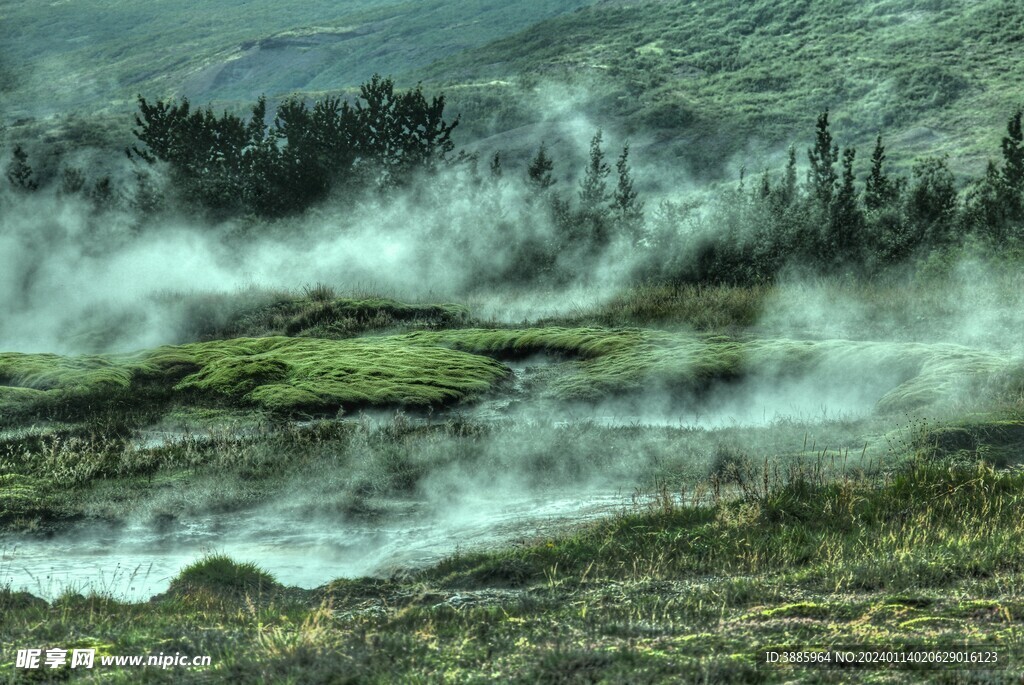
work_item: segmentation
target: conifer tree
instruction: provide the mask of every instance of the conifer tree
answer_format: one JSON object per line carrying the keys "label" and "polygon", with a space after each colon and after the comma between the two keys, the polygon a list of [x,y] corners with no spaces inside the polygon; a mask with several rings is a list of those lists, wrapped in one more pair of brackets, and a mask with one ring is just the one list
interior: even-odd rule
{"label": "conifer tree", "polygon": [[69,196],[81,193],[84,190],[86,183],[85,175],[81,169],[69,166],[61,170],[60,183],[58,190],[59,195],[64,196]]}
{"label": "conifer tree", "polygon": [[23,192],[31,192],[38,189],[38,182],[34,177],[34,171],[28,163],[28,155],[21,145],[16,145],[12,154],[12,159],[7,168],[7,178],[13,188],[18,191]]}
{"label": "conifer tree", "polygon": [[808,155],[810,166],[808,173],[808,179],[812,194],[816,197],[822,207],[827,208],[831,205],[838,179],[835,166],[839,158],[839,146],[834,142],[829,129],[828,109],[818,116],[816,131],[816,138],[814,147],[808,150]]}
{"label": "conifer tree", "polygon": [[854,148],[845,148],[842,155],[842,178],[831,208],[831,248],[835,259],[841,262],[855,257],[863,242],[863,217],[857,204],[854,173],[853,168],[856,153]]}
{"label": "conifer tree", "polygon": [[1024,191],[1024,144],[1024,134],[1022,134],[1022,115],[1024,111],[1019,107],[1007,124],[1007,135],[1003,137],[1001,144],[1004,161],[1002,175],[1004,182],[1009,189],[1018,193]]}
{"label": "conifer tree", "polygon": [[872,165],[870,174],[865,182],[864,205],[871,210],[878,210],[887,205],[893,198],[893,184],[885,173],[883,166],[886,157],[881,134],[876,137],[876,143],[872,155]]}
{"label": "conifer tree", "polygon": [[546,144],[542,141],[537,153],[533,159],[529,164],[527,171],[529,185],[538,193],[542,193],[546,191],[556,183],[553,177],[553,161],[547,156]]}
{"label": "conifer tree", "polygon": [[1011,221],[1019,221],[1024,220],[1024,143],[1024,135],[1022,131],[1022,109],[1019,107],[1007,123],[1007,135],[1003,137],[1001,144],[1004,162],[1001,177],[1005,191],[1004,200],[1008,217]]}
{"label": "conifer tree", "polygon": [[791,202],[795,199],[797,187],[796,160],[796,149],[794,145],[790,145],[788,151],[788,156],[783,185],[783,194],[784,198],[787,203]]}
{"label": "conifer tree", "polygon": [[497,183],[502,178],[503,174],[503,169],[502,169],[500,152],[496,151],[493,155],[489,167],[491,181]]}
{"label": "conifer tree", "polygon": [[607,187],[607,179],[611,171],[610,166],[606,163],[604,153],[601,146],[603,136],[602,131],[598,130],[592,140],[590,146],[589,161],[585,171],[584,177],[581,181],[578,195],[581,211],[589,213],[599,214],[603,212],[603,208],[610,199]]}
{"label": "conifer tree", "polygon": [[621,227],[628,236],[634,246],[639,243],[643,220],[644,203],[638,199],[638,194],[634,187],[631,171],[628,164],[629,150],[629,144],[626,143],[617,161],[616,166],[618,177],[617,187],[611,201],[611,207]]}

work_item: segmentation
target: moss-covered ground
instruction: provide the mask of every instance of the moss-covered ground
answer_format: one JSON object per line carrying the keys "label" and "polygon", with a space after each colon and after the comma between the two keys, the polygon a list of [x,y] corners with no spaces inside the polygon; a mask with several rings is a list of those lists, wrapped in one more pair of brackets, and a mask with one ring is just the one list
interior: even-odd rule
{"label": "moss-covered ground", "polygon": [[176,398],[188,402],[224,403],[261,408],[277,412],[332,411],[370,406],[434,407],[450,404],[487,391],[508,376],[508,369],[488,358],[435,347],[411,346],[392,339],[329,340],[314,338],[267,337],[213,341],[160,348],[134,355],[118,356],[59,357],[54,355],[8,353],[0,355],[0,400],[6,413],[31,415],[49,411],[87,413],[111,401],[152,402]]}
{"label": "moss-covered ground", "polygon": [[251,407],[281,414],[305,412],[319,414],[370,407],[443,407],[496,391],[512,372],[496,360],[552,355],[562,362],[545,395],[558,400],[592,402],[622,396],[652,395],[693,396],[717,385],[748,380],[766,382],[789,378],[807,378],[855,385],[868,375],[888,379],[877,404],[882,411],[908,410],[961,400],[1019,394],[1024,386],[1024,368],[1018,358],[955,345],[834,340],[816,341],[753,338],[630,329],[541,327],[528,329],[489,328],[415,332],[406,335],[338,340],[276,337],[231,339],[164,347],[132,355],[64,357],[47,354],[0,353],[0,406],[8,416],[85,415],[111,405],[177,402]]}

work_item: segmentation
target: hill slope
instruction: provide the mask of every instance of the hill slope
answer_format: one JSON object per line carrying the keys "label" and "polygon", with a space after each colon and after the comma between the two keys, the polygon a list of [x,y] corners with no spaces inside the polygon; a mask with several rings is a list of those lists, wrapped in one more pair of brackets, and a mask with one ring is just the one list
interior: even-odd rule
{"label": "hill slope", "polygon": [[1012,108],[1023,100],[1019,79],[1024,67],[1024,4],[1007,0],[840,0],[829,4],[807,0],[671,0],[652,2],[606,2],[534,25],[521,33],[437,62],[425,72],[438,83],[480,82],[522,73],[528,88],[544,79],[585,86],[585,108],[599,121],[616,122],[624,135],[645,140],[647,151],[663,159],[678,159],[701,171],[721,170],[721,156],[755,150],[742,161],[756,162],[762,153],[796,141],[800,149],[810,142],[815,115],[826,107],[833,111],[833,130],[841,144],[857,144],[865,158],[877,131],[885,132],[893,158],[949,152],[958,170],[977,174],[985,157],[998,156],[998,142]]}
{"label": "hill slope", "polygon": [[135,96],[188,96],[198,102],[252,100],[263,92],[272,97],[299,91],[338,89],[360,84],[376,72],[386,74],[413,71],[454,53],[500,38],[535,23],[586,4],[588,0],[356,0],[291,3],[243,0],[215,0],[189,4],[187,11],[175,3],[122,0],[115,5],[99,0],[41,4],[0,0],[0,36],[10,77],[0,80],[13,90],[5,95],[5,118],[133,105]]}
{"label": "hill slope", "polygon": [[[949,153],[955,172],[979,176],[986,158],[996,157],[1006,119],[1022,98],[1018,79],[1024,65],[1024,4],[1008,0],[838,0],[830,4],[803,0],[646,0],[636,1],[478,0],[350,0],[342,4],[318,0],[296,7],[238,0],[211,0],[183,15],[141,0],[126,0],[113,9],[99,0],[38,6],[0,0],[0,37],[7,47],[0,70],[7,119],[73,111],[108,111],[127,135],[135,95],[178,96],[229,106],[250,105],[261,92],[277,98],[298,90],[313,95],[344,92],[376,72],[395,75],[400,85],[425,80],[430,91],[448,93],[451,112],[464,114],[456,142],[486,152],[501,149],[511,165],[522,161],[545,139],[560,161],[557,173],[568,175],[577,168],[593,129],[604,126],[609,147],[632,139],[635,164],[674,173],[641,174],[641,179],[687,172],[702,179],[733,178],[740,163],[755,172],[763,166],[780,167],[786,146],[796,142],[802,160],[818,112],[829,107],[838,143],[859,147],[861,173],[877,131],[884,132],[891,162],[904,173],[917,155]],[[11,131],[25,141],[37,137],[30,128]]]}

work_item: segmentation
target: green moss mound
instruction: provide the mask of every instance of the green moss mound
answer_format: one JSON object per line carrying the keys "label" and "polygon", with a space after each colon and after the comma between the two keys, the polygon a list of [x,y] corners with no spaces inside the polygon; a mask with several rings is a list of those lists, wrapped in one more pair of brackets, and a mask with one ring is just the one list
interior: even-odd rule
{"label": "green moss mound", "polygon": [[188,565],[172,580],[169,590],[170,594],[186,594],[204,590],[218,593],[243,594],[273,590],[281,587],[274,577],[251,562],[237,562],[222,554],[212,554]]}
{"label": "green moss mound", "polygon": [[274,411],[311,410],[330,410],[348,406],[379,406],[396,405],[423,407],[448,405],[486,391],[508,375],[508,369],[493,360],[448,349],[414,347],[389,338],[339,341],[294,338],[259,338],[201,343],[160,349],[147,356],[146,364],[160,368],[194,366],[195,370],[176,382],[174,390],[222,397],[229,400],[252,404]]}
{"label": "green moss mound", "polygon": [[741,339],[715,335],[696,335],[632,329],[562,328],[556,327],[514,330],[471,329],[436,332],[417,332],[401,337],[414,344],[450,346],[454,349],[501,358],[527,358],[533,355],[546,354],[577,361],[549,390],[559,400],[597,401],[614,395],[652,391],[679,393],[699,392],[716,383],[736,381],[752,377],[766,381],[805,377],[854,387],[867,376],[889,384],[877,404],[880,411],[895,412],[959,401],[974,401],[987,396],[1018,393],[1024,388],[1024,364],[1021,360],[950,344],[903,343],[837,340],[819,341]]}
{"label": "green moss mound", "polygon": [[84,412],[116,396],[119,390],[132,391],[136,403],[171,398],[257,407],[277,412],[311,411],[318,412],[365,406],[433,407],[454,404],[489,390],[508,376],[508,368],[491,359],[441,347],[414,346],[393,338],[342,340],[272,337],[216,341],[164,347],[134,355],[102,357],[63,357],[55,355],[0,354],[1,402],[18,411],[45,410],[73,403]]}
{"label": "green moss mound", "polygon": [[975,405],[1000,396],[1019,396],[1024,390],[1024,364],[1018,359],[950,344],[849,341],[762,340],[632,329],[570,328],[550,327],[525,329],[467,329],[418,332],[395,336],[340,340],[278,337],[230,339],[163,347],[133,355],[77,357],[17,354],[0,354],[0,406],[7,416],[70,407],[85,413],[115,402],[127,408],[172,400],[190,404],[239,406],[281,413],[322,413],[361,407],[441,407],[472,399],[497,388],[512,373],[499,360],[548,355],[559,365],[543,393],[556,400],[593,402],[617,396],[659,393],[687,397],[721,384],[750,380],[766,384],[794,379],[858,391],[871,383],[880,412],[899,412],[943,405]]}
{"label": "green moss mound", "polygon": [[74,390],[80,388],[103,386],[109,389],[129,386],[131,371],[111,359],[100,356],[64,357],[52,354],[35,354],[5,353],[0,355],[0,385],[14,386],[43,391],[55,389]]}

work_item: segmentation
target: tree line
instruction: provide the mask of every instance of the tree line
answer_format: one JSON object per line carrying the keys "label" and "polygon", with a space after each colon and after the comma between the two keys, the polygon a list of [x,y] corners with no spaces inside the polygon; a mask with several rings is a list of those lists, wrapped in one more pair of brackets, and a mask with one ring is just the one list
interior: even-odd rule
{"label": "tree line", "polygon": [[[855,172],[856,150],[852,147],[841,149],[831,134],[828,110],[818,115],[813,146],[808,149],[805,179],[800,183],[795,146],[789,148],[787,162],[779,174],[766,171],[751,184],[742,174],[739,187],[722,191],[710,211],[700,219],[693,218],[692,207],[670,202],[662,203],[646,226],[645,241],[649,253],[640,267],[641,277],[672,281],[745,283],[770,281],[786,268],[796,267],[823,274],[845,272],[870,273],[908,262],[937,250],[955,248],[972,239],[998,250],[1024,247],[1024,142],[1021,108],[1010,116],[1000,147],[1002,164],[989,160],[984,175],[959,188],[946,156],[917,159],[909,177],[891,175],[886,166],[887,152],[882,135],[877,136],[870,159],[870,169],[862,182]],[[698,228],[680,232],[679,226],[688,222]]]}
{"label": "tree line", "polygon": [[[832,136],[828,110],[818,116],[802,182],[793,145],[780,173],[765,172],[752,183],[743,175],[737,188],[721,191],[710,209],[665,200],[650,212],[635,187],[628,142],[612,165],[604,152],[602,131],[596,131],[575,193],[561,190],[550,151],[542,141],[522,173],[527,195],[523,206],[502,209],[497,191],[505,181],[500,152],[492,156],[487,174],[479,173],[477,156],[456,152],[452,137],[460,118],[445,119],[445,95],[427,98],[420,86],[399,92],[391,79],[376,75],[361,86],[354,102],[328,97],[311,104],[294,97],[280,103],[269,123],[266,98],[260,98],[246,117],[193,107],[187,100],[150,102],[140,95],[133,133],[138,142],[125,152],[136,164],[134,189],[116,189],[108,176],[88,183],[82,170],[66,167],[59,178],[59,193],[85,196],[101,211],[127,199],[140,214],[156,212],[169,203],[187,206],[214,220],[245,215],[268,219],[298,214],[328,199],[360,198],[367,193],[418,192],[443,170],[467,170],[474,199],[503,236],[510,255],[507,268],[490,276],[510,280],[569,279],[592,267],[613,243],[634,253],[637,278],[693,282],[768,282],[793,263],[821,272],[876,269],[903,263],[929,250],[957,245],[971,237],[998,245],[1024,242],[1024,152],[1020,108],[1011,115],[1001,142],[1001,163],[990,162],[983,176],[960,190],[945,156],[919,159],[908,177],[890,175],[883,136],[877,136],[866,177],[858,179],[855,148],[841,148]],[[16,145],[5,173],[15,192],[32,193],[41,187],[24,149]],[[148,167],[164,167],[169,187],[156,187]],[[539,220],[551,230],[529,230]]]}

